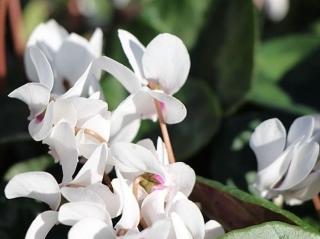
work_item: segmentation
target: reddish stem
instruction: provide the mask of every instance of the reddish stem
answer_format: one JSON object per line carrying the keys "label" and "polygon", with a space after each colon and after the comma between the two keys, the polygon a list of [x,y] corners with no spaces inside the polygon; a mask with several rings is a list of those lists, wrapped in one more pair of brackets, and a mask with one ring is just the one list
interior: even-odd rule
{"label": "reddish stem", "polygon": [[313,202],[314,207],[318,215],[320,216],[320,200],[318,194],[315,196],[314,196],[312,200]]}
{"label": "reddish stem", "polygon": [[2,91],[4,87],[5,84],[4,79],[5,81],[6,71],[6,63],[5,44],[5,36],[6,26],[5,22],[6,18],[7,2],[7,0],[0,0],[0,91]]}
{"label": "reddish stem", "polygon": [[9,17],[11,28],[14,46],[15,51],[18,56],[22,56],[24,51],[24,43],[22,33],[22,18],[20,1],[18,0],[9,0],[8,3]]}

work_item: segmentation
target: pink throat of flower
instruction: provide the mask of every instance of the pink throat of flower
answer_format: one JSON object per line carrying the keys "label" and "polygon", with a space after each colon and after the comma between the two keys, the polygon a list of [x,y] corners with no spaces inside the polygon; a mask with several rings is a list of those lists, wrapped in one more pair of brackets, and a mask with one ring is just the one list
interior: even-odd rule
{"label": "pink throat of flower", "polygon": [[35,117],[36,121],[36,123],[41,123],[43,120],[45,115],[45,111],[43,111],[43,112],[39,114]]}

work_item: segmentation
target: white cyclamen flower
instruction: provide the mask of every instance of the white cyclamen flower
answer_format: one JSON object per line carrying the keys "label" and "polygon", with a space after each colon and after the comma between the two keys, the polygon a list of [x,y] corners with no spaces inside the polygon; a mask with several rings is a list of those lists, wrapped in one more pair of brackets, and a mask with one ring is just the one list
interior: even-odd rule
{"label": "white cyclamen flower", "polygon": [[[59,95],[65,92],[69,88],[73,86],[78,79],[85,71],[91,62],[95,59],[101,56],[102,50],[103,33],[100,28],[96,29],[89,41],[79,35],[73,33],[69,34],[63,27],[59,25],[53,20],[50,20],[45,23],[41,23],[32,33],[27,43],[27,49],[24,56],[25,67],[27,75],[30,80],[35,82],[39,81],[35,67],[29,53],[29,48],[35,46],[41,49],[51,65],[56,80],[53,86],[53,93]],[[95,78],[90,78],[91,80],[89,86],[90,93],[97,91],[99,88],[98,82],[94,82]]]}
{"label": "white cyclamen flower", "polygon": [[319,115],[298,117],[291,126],[287,135],[285,129],[281,122],[277,119],[270,119],[263,122],[256,128],[251,137],[250,142],[250,146],[253,150],[256,156],[258,163],[258,171],[255,186],[263,197],[273,198],[282,195],[288,204],[299,204],[310,199],[320,192],[320,173],[318,165],[320,130],[319,123]]}
{"label": "white cyclamen flower", "polygon": [[29,106],[30,114],[28,118],[30,121],[28,129],[32,138],[38,141],[42,140],[48,136],[52,127],[62,119],[66,120],[73,127],[75,127],[78,121],[84,120],[94,115],[107,108],[107,104],[103,101],[95,99],[85,98],[80,97],[85,82],[90,71],[90,65],[74,86],[62,95],[57,97],[51,93],[54,82],[53,72],[47,59],[40,49],[36,47],[31,47],[29,50],[30,56],[33,62],[37,72],[39,82],[28,83],[20,87],[9,94],[9,97],[16,98],[24,102]]}
{"label": "white cyclamen flower", "polygon": [[106,71],[115,77],[129,92],[133,94],[132,99],[135,105],[135,110],[138,116],[144,118],[150,118],[155,119],[156,115],[156,110],[154,100],[160,101],[160,106],[166,123],[172,124],[181,122],[186,117],[186,110],[184,105],[178,100],[172,96],[182,87],[186,80],[190,69],[190,59],[186,48],[182,41],[177,37],[167,33],[158,35],[145,47],[131,34],[123,30],[119,30],[119,36],[122,46],[131,65],[134,71],[133,72],[125,66],[109,58],[104,56],[98,59],[94,63],[95,71],[101,69]]}

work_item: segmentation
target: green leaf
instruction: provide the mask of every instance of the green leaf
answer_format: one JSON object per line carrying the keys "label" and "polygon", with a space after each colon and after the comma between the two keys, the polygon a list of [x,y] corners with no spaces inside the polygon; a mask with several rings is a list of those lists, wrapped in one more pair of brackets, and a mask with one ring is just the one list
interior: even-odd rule
{"label": "green leaf", "polygon": [[191,199],[196,202],[199,202],[204,213],[208,218],[217,220],[218,222],[222,224],[226,231],[229,231],[263,223],[270,221],[280,221],[299,226],[306,230],[315,231],[317,230],[292,213],[282,209],[275,205],[271,202],[259,197],[251,195],[234,187],[225,186],[218,182],[200,177],[199,176],[197,182],[191,195]]}
{"label": "green leaf", "polygon": [[186,106],[187,110],[187,117],[183,122],[169,127],[173,144],[174,150],[178,159],[181,160],[185,159],[191,156],[200,149],[207,144],[217,131],[220,125],[221,113],[219,102],[210,88],[205,82],[194,79],[189,79],[177,96]]}
{"label": "green leaf", "polygon": [[185,43],[188,47],[191,47],[195,41],[201,28],[203,23],[206,18],[207,9],[211,2],[211,0],[203,0],[199,1],[189,0],[163,0],[159,1],[149,0],[145,0],[143,3],[141,14],[142,19],[156,30],[159,32],[169,32],[177,35],[182,38]]}
{"label": "green leaf", "polygon": [[193,52],[193,56],[194,67],[196,75],[207,80],[216,90],[224,108],[228,113],[232,112],[245,100],[245,96],[250,89],[253,76],[253,64],[255,47],[256,33],[256,16],[252,2],[252,0],[221,0],[216,2],[213,7],[212,13],[210,14],[211,18],[203,32],[196,47]]}
{"label": "green leaf", "polygon": [[256,58],[257,76],[258,80],[264,79],[272,82],[279,81],[283,76],[287,72],[291,69],[313,51],[320,46],[320,37],[316,34],[308,34],[302,35],[291,35],[279,38],[273,39],[263,43],[258,47],[257,52]]}
{"label": "green leaf", "polygon": [[43,171],[49,167],[50,166],[54,164],[54,162],[51,156],[49,155],[45,155],[38,157],[34,158],[21,162],[15,164],[7,170],[7,171],[4,176],[4,179],[8,181],[9,180],[16,175],[20,173],[31,171]]}
{"label": "green leaf", "polygon": [[302,229],[300,227],[289,225],[285,223],[279,222],[270,222],[255,226],[254,226],[238,230],[232,231],[219,238],[222,239],[258,239],[256,238],[263,239],[283,239],[287,238],[294,239],[300,239],[304,238],[313,239],[319,239],[320,235],[315,233],[310,232]]}

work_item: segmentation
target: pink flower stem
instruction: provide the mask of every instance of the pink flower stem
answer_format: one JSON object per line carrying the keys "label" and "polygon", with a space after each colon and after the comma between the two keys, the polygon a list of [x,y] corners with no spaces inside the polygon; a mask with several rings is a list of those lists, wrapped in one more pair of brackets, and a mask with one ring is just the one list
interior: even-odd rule
{"label": "pink flower stem", "polygon": [[8,3],[9,18],[11,27],[12,35],[14,46],[15,51],[18,56],[22,56],[24,51],[24,42],[22,34],[22,18],[20,0],[9,0]]}
{"label": "pink flower stem", "polygon": [[170,138],[166,124],[164,120],[163,114],[161,108],[161,104],[158,100],[154,100],[157,113],[159,121],[159,123],[163,138],[168,155],[169,163],[174,163],[176,162]]}
{"label": "pink flower stem", "polygon": [[318,194],[312,198],[313,204],[316,211],[319,216],[320,216],[320,200]]}
{"label": "pink flower stem", "polygon": [[5,84],[4,80],[6,75],[6,64],[5,45],[5,39],[6,23],[5,25],[7,6],[7,0],[0,0],[0,91],[4,88],[4,84]]}

